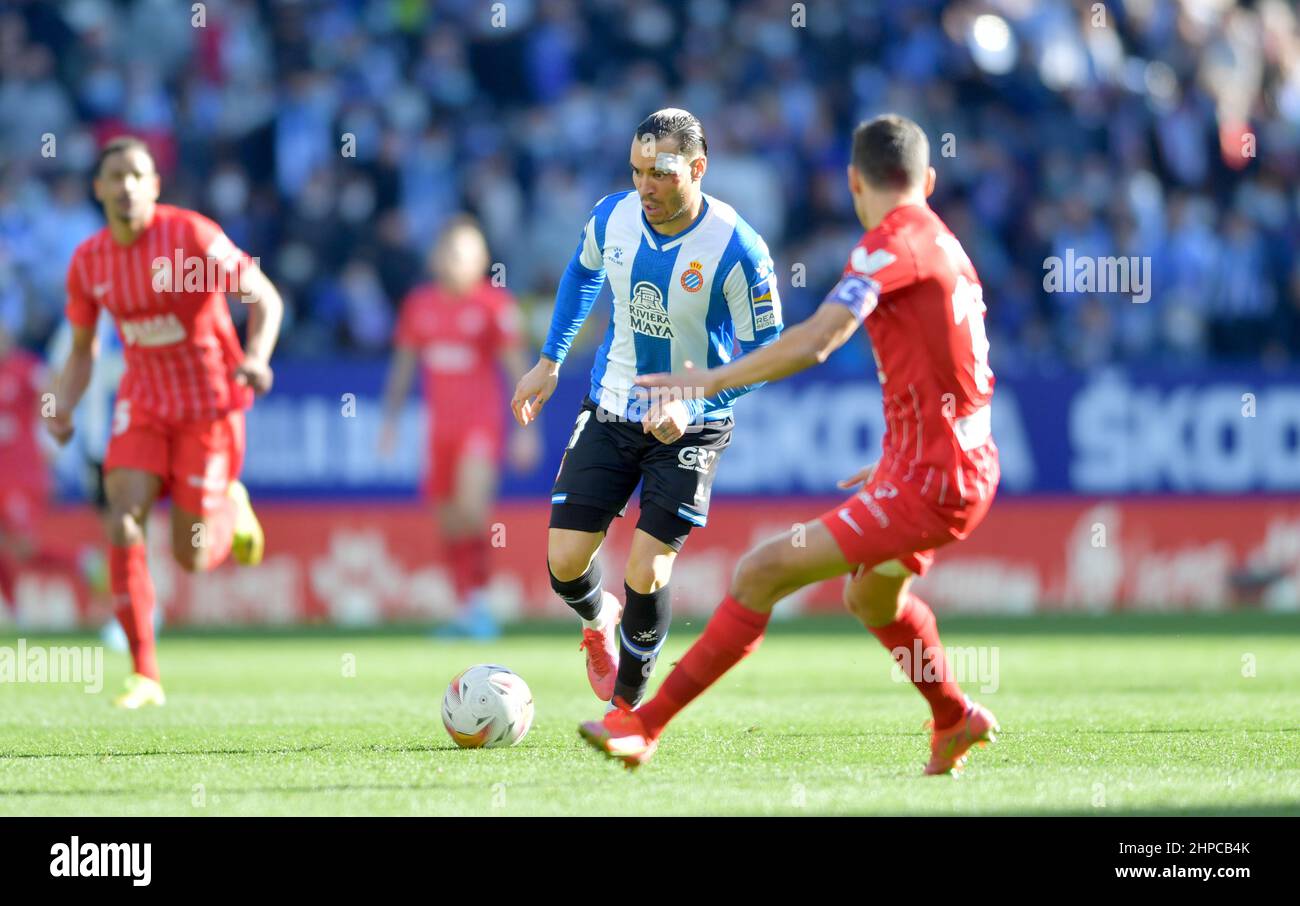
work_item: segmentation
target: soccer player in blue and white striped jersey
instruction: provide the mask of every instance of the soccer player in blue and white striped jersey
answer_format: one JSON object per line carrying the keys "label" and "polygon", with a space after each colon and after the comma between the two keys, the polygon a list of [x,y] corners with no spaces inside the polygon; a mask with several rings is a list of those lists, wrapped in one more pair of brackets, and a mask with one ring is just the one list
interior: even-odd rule
{"label": "soccer player in blue and white striped jersey", "polygon": [[[718,456],[730,441],[733,402],[758,384],[732,389],[710,398],[674,399],[661,403],[633,383],[637,375],[679,370],[688,362],[715,366],[775,341],[782,328],[781,306],[771,258],[764,240],[726,203],[703,193],[701,183],[708,166],[707,142],[697,117],[671,107],[652,114],[638,126],[629,151],[633,190],[610,194],[595,204],[559,287],[550,330],[537,365],[519,381],[511,406],[518,422],[528,426],[555,390],[558,371],[606,279],[613,290],[613,313],[552,492],[548,561],[552,587],[582,619],[589,680],[599,699],[633,708],[643,695],[670,622],[669,581],[674,560],[692,527],[705,525]],[[625,572],[625,606],[602,586],[597,554],[611,520],[621,513],[638,482],[642,483],[639,517]]]}

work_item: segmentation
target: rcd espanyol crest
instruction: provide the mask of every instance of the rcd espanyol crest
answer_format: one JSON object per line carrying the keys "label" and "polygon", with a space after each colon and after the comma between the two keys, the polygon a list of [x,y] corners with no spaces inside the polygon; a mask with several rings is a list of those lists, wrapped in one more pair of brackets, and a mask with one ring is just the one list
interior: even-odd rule
{"label": "rcd espanyol crest", "polygon": [[701,262],[697,261],[691,261],[688,268],[681,273],[680,280],[680,284],[685,291],[692,293],[698,292],[702,288],[704,281]]}

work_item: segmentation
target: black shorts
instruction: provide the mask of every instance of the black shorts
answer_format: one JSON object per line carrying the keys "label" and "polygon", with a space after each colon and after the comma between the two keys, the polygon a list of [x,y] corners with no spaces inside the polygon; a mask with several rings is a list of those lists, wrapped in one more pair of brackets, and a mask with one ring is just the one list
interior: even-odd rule
{"label": "black shorts", "polygon": [[664,444],[643,431],[641,424],[617,418],[586,399],[580,411],[553,487],[550,527],[603,533],[616,515],[622,515],[638,481],[641,485],[639,528],[678,551],[692,527],[706,525],[711,490],[720,454],[729,445],[734,421],[730,417],[693,426],[673,444]]}

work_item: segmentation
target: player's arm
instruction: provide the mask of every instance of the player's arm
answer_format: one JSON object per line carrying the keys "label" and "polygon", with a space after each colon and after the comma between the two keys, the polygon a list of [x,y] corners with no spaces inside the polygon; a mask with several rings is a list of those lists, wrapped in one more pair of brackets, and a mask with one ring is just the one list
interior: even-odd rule
{"label": "player's arm", "polygon": [[46,429],[59,444],[66,444],[73,435],[72,414],[86,391],[92,376],[95,361],[98,355],[99,345],[96,327],[93,323],[89,326],[71,325],[71,345],[66,361],[54,384],[55,404],[54,413],[45,419]]}
{"label": "player's arm", "polygon": [[553,393],[558,380],[559,369],[598,296],[606,276],[601,252],[596,241],[594,212],[585,227],[578,246],[560,281],[548,334],[537,363],[520,378],[510,404],[518,425],[526,426],[536,419],[541,408]]}
{"label": "player's arm", "polygon": [[728,389],[780,379],[822,363],[851,337],[875,303],[876,291],[869,280],[852,274],[845,276],[810,318],[785,330],[776,341],[714,369],[692,369],[685,373],[646,375],[637,378],[637,383],[643,386],[670,388],[685,392],[694,392],[710,397]]}
{"label": "player's arm", "polygon": [[73,435],[72,415],[90,383],[99,349],[97,327],[100,310],[96,300],[89,290],[89,279],[80,247],[74,254],[66,279],[67,301],[65,305],[65,312],[71,332],[70,348],[65,362],[55,382],[55,412],[45,420],[47,430],[59,444],[66,444]]}
{"label": "player's arm", "polygon": [[378,443],[380,454],[388,456],[395,446],[397,420],[403,403],[410,391],[418,365],[418,354],[414,346],[399,344],[395,348],[383,395],[383,416]]}
{"label": "player's arm", "polygon": [[705,393],[710,396],[734,388],[780,379],[822,363],[848,340],[858,328],[860,322],[847,307],[833,302],[824,302],[810,318],[788,329],[774,342],[718,368],[706,370],[705,375],[711,376],[710,383],[705,386]]}
{"label": "player's arm", "polygon": [[[522,430],[525,426],[521,424],[514,431],[509,444],[509,456],[512,466],[519,472],[527,472],[536,464],[542,452],[536,433]],[[503,345],[499,354],[499,362],[512,380],[521,381],[529,369],[527,357],[521,344],[515,336]],[[538,414],[533,411],[531,420],[535,420]]]}
{"label": "player's arm", "polygon": [[255,393],[264,394],[272,387],[273,375],[269,362],[278,337],[283,315],[284,304],[280,295],[265,273],[254,263],[248,262],[240,269],[240,292],[243,303],[250,306],[247,324],[244,361],[236,368],[234,377],[237,383],[252,387]]}
{"label": "player's arm", "polygon": [[[779,290],[772,260],[765,244],[760,237],[724,281],[723,292],[731,317],[741,357],[746,357],[778,341],[784,327]],[[687,401],[693,422],[702,412],[707,400],[722,406],[728,405],[738,398],[761,387],[765,381],[761,380],[724,388],[718,393]]]}

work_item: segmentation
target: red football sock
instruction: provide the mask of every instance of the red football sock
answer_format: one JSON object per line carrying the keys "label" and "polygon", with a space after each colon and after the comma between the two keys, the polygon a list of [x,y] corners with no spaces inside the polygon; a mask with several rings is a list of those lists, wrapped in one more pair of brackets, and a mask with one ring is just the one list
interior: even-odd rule
{"label": "red football sock", "polygon": [[446,553],[449,563],[454,588],[458,601],[463,603],[487,584],[487,567],[489,543],[487,536],[473,536],[453,539],[446,542]]}
{"label": "red football sock", "polygon": [[650,735],[657,736],[672,718],[728,670],[757,648],[763,637],[770,615],[750,610],[728,595],[713,615],[701,636],[682,657],[652,699],[636,711]]}
{"label": "red football sock", "polygon": [[868,627],[884,647],[891,652],[931,707],[936,729],[945,729],[957,723],[965,713],[965,698],[956,682],[939,637],[935,616],[927,604],[915,595],[909,594],[901,612],[894,622],[882,627]]}
{"label": "red football sock", "polygon": [[128,639],[135,672],[159,680],[153,625],[154,589],[148,569],[145,544],[141,543],[122,547],[114,546],[110,548],[109,571],[116,616]]}
{"label": "red football sock", "polygon": [[3,597],[6,605],[12,614],[17,615],[18,611],[16,597],[16,567],[7,556],[0,555],[0,593]]}

